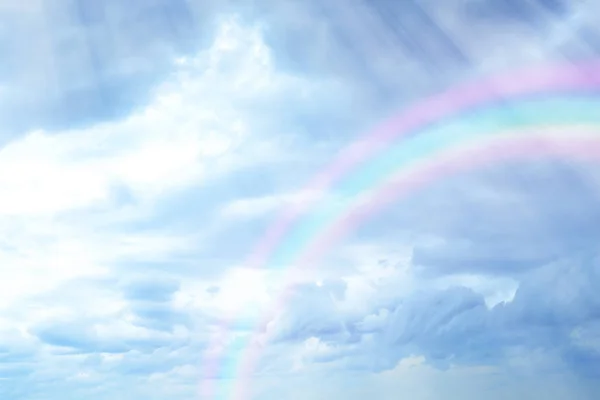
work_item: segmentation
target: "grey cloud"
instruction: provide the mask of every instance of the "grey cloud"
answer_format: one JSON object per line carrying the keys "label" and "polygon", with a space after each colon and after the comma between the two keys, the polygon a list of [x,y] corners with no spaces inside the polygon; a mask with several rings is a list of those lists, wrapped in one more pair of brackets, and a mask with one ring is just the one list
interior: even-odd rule
{"label": "grey cloud", "polygon": [[326,341],[335,341],[348,335],[346,317],[339,313],[334,302],[336,297],[341,298],[345,290],[345,285],[342,281],[328,280],[320,286],[314,283],[299,284],[289,289],[289,304],[278,322],[275,342],[292,342],[304,340],[312,336],[319,337]]}
{"label": "grey cloud", "polygon": [[[329,314],[329,325],[324,323],[325,313],[320,318],[306,319],[305,314],[293,314],[298,319],[295,323],[288,321],[287,340],[302,341],[312,335],[339,349],[326,355],[322,361],[335,361],[351,369],[380,371],[393,368],[402,358],[414,355],[423,355],[429,364],[444,369],[452,365],[484,365],[507,366],[517,353],[523,357],[539,352],[557,360],[556,364],[544,366],[555,371],[567,371],[582,377],[596,376],[600,368],[600,347],[594,337],[594,321],[600,321],[600,297],[596,289],[600,282],[600,261],[589,257],[567,259],[545,265],[523,273],[520,278],[520,285],[512,301],[487,308],[483,296],[470,289],[458,286],[442,290],[428,288],[400,299],[390,314],[377,310],[359,320],[345,321],[349,329],[333,322],[343,320],[344,316]],[[313,299],[298,298],[294,301],[307,305],[322,296],[312,290]],[[532,365],[534,369],[542,366]]]}

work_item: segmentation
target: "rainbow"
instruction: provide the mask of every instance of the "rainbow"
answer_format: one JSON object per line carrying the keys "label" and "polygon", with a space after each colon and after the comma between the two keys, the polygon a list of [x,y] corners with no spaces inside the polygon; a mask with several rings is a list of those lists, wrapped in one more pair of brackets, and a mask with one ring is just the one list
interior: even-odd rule
{"label": "rainbow", "polygon": [[[532,68],[466,84],[425,100],[405,110],[348,147],[308,185],[309,191],[323,194],[283,213],[267,231],[258,243],[245,265],[253,267],[282,267],[293,273],[294,267],[315,266],[318,259],[335,243],[388,204],[444,177],[470,170],[474,167],[518,159],[533,159],[541,157],[567,158],[581,162],[600,161],[600,60],[578,65],[568,64]],[[258,323],[255,333],[241,345],[236,341],[236,348],[243,348],[228,372],[223,370],[222,355],[231,355],[227,346],[216,357],[204,359],[205,376],[212,377],[233,372],[238,379],[218,395],[213,381],[206,379],[202,388],[204,398],[223,398],[248,399],[249,382],[261,352],[260,340],[263,326],[286,304],[287,294],[283,293]],[[341,200],[332,202],[321,201],[323,197],[330,194]],[[227,320],[221,328],[225,329],[233,323]]]}

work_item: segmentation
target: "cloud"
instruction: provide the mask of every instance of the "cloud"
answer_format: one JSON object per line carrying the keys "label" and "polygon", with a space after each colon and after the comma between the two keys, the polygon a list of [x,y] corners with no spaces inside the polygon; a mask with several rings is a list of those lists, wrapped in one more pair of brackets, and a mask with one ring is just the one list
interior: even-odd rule
{"label": "cloud", "polygon": [[[332,361],[342,369],[381,371],[391,370],[402,360],[414,354],[422,355],[426,364],[444,370],[466,367],[489,366],[519,370],[548,368],[553,373],[572,374],[590,378],[599,367],[595,364],[597,350],[594,343],[582,344],[586,329],[594,329],[594,323],[587,325],[598,318],[598,299],[593,289],[598,283],[597,260],[586,258],[559,261],[522,273],[518,288],[511,299],[489,306],[479,288],[453,285],[447,288],[421,285],[413,292],[398,299],[391,309],[377,309],[378,304],[373,304],[373,311],[360,321],[353,321],[348,327],[332,325],[329,330],[318,330],[323,325],[315,319],[296,327],[296,336],[287,335],[308,347],[302,354],[312,362],[323,362],[322,352],[328,349]],[[551,360],[536,364],[514,365],[515,360],[539,352]],[[360,340],[341,335],[345,330],[360,333]],[[346,318],[338,310],[336,316],[338,320]],[[381,284],[379,290],[385,290],[385,284]],[[306,319],[307,313],[297,313]],[[302,300],[301,305],[312,304]],[[308,331],[310,335],[299,335]]]}
{"label": "cloud", "polygon": [[[146,4],[91,1],[14,4],[0,1],[0,48],[8,60],[0,69],[0,113],[4,121],[0,165],[0,394],[7,398],[197,398],[199,382],[210,379],[233,386],[236,362],[250,342],[264,346],[248,391],[256,398],[394,398],[404,392],[417,399],[482,397],[593,398],[599,364],[598,264],[596,260],[598,175],[595,167],[550,163],[502,165],[447,179],[399,202],[306,270],[252,268],[244,263],[255,242],[280,212],[321,195],[302,187],[343,145],[409,100],[464,78],[512,65],[562,57],[566,47],[579,54],[593,54],[593,30],[582,4],[563,9],[560,2],[537,2],[525,11],[484,2],[459,8],[456,3],[410,2],[394,7],[378,2],[285,3],[265,1],[250,8],[245,2],[161,1]],[[216,369],[206,372],[203,357],[226,350]],[[509,36],[506,26],[515,15],[521,19]],[[275,318],[258,323],[275,304]]]}
{"label": "cloud", "polygon": [[126,289],[124,291],[127,298],[131,300],[137,300],[153,302],[165,302],[171,299],[173,295],[179,288],[179,284],[176,280],[163,279],[159,280],[143,279],[141,280],[132,282],[126,285]]}
{"label": "cloud", "polygon": [[275,341],[282,340],[290,340],[295,341],[309,339],[314,336],[326,339],[331,335],[335,337],[344,333],[344,320],[340,318],[336,305],[344,296],[345,290],[345,281],[331,281],[325,282],[297,284],[293,287],[289,287],[285,290],[289,293],[289,303],[280,317],[272,322],[277,328],[277,333],[272,332]]}
{"label": "cloud", "polygon": [[[513,392],[529,390],[537,396],[542,392],[535,380],[545,376],[556,376],[561,383],[552,395],[566,399],[571,394],[592,399],[598,358],[594,334],[600,308],[593,288],[598,284],[595,215],[597,199],[597,171],[593,166],[548,162],[512,165],[499,165],[441,182],[407,199],[402,199],[378,218],[369,222],[369,228],[336,250],[333,256],[320,262],[319,268],[334,262],[347,264],[336,274],[345,284],[344,296],[337,302],[326,301],[316,285],[289,300],[287,319],[282,318],[268,328],[272,331],[285,330],[290,349],[287,359],[296,362],[288,370],[309,374],[329,372],[349,377],[351,373],[384,375],[412,357],[422,357],[422,365],[446,376],[479,368],[485,379],[505,375]],[[264,352],[264,364],[281,365],[283,356]],[[446,378],[427,376],[421,383],[442,382]],[[441,391],[417,396],[438,398]],[[521,390],[515,382],[519,379],[527,380]],[[335,393],[342,393],[341,389],[329,388]],[[454,387],[453,396],[462,392]],[[477,397],[475,390],[467,396]],[[336,304],[334,312],[328,304]]]}
{"label": "cloud", "polygon": [[[234,18],[223,18],[212,46],[198,53],[172,58],[171,73],[152,91],[148,103],[119,118],[84,126],[55,132],[45,129],[32,130],[7,142],[0,151],[0,189],[3,193],[0,210],[2,247],[2,331],[6,346],[2,348],[2,377],[19,377],[21,383],[8,386],[4,394],[20,398],[59,391],[102,396],[124,385],[134,385],[132,392],[143,393],[139,382],[128,381],[128,374],[152,380],[153,384],[197,375],[198,360],[208,342],[207,329],[238,309],[242,289],[250,302],[264,291],[259,275],[253,290],[246,289],[253,272],[242,269],[223,276],[214,267],[199,269],[193,259],[200,259],[203,249],[198,238],[213,239],[219,220],[210,228],[211,209],[204,210],[206,226],[163,228],[157,219],[171,200],[197,193],[208,198],[206,191],[237,171],[281,162],[286,145],[286,137],[269,135],[260,129],[274,129],[285,121],[270,117],[272,103],[299,108],[322,90],[329,90],[326,82],[311,81],[275,70],[258,26],[244,25]],[[213,298],[213,308],[204,309],[204,303],[189,302],[196,287],[206,287]],[[190,203],[175,216],[161,222],[166,224],[193,213],[198,204]],[[255,315],[249,302],[250,318]]]}
{"label": "cloud", "polygon": [[3,88],[0,98],[3,120],[8,122],[2,128],[4,133],[13,135],[21,131],[45,126],[54,131],[77,125],[86,126],[109,119],[120,118],[143,106],[153,86],[169,74],[171,57],[195,53],[209,45],[215,34],[215,15],[218,11],[213,1],[158,1],[151,4],[138,2],[125,6],[116,0],[98,3],[87,0],[72,2],[54,0],[50,2],[33,1],[25,5],[9,5],[5,1],[0,8],[0,18],[3,28],[0,34],[0,45],[3,50],[5,63],[0,74]]}

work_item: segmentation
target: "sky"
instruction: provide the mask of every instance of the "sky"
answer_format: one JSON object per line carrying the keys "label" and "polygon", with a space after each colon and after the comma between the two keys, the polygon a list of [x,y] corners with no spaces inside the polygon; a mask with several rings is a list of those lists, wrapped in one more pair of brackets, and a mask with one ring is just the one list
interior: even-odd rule
{"label": "sky", "polygon": [[[283,212],[311,200],[306,184],[332,161],[334,155],[407,105],[464,81],[513,68],[549,62],[592,58],[600,53],[599,0],[429,0],[397,2],[389,0],[148,0],[34,0],[23,2],[0,0],[0,325],[0,397],[13,400],[128,399],[212,399],[238,385],[245,399],[482,399],[595,399],[600,391],[600,257],[600,166],[548,160],[498,164],[441,179],[390,205],[335,244],[310,265],[249,265],[249,257],[262,236]],[[257,359],[242,380],[236,362],[254,340],[261,344]],[[202,390],[206,385],[219,388],[208,394]]]}

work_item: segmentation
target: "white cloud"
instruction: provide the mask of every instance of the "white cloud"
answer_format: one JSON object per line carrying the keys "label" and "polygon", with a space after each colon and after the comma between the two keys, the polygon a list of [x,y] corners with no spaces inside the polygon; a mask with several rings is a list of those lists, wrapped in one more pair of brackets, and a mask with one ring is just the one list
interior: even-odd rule
{"label": "white cloud", "polygon": [[[68,342],[70,335],[87,335],[98,346],[137,341],[172,343],[188,340],[191,334],[185,326],[175,327],[173,334],[161,333],[138,325],[136,312],[117,290],[107,289],[127,271],[127,262],[168,262],[179,252],[197,249],[202,227],[190,233],[171,231],[119,231],[116,223],[151,221],[152,211],[165,196],[172,196],[182,189],[202,186],[242,167],[280,158],[278,138],[257,130],[256,122],[272,112],[266,107],[275,97],[284,102],[289,93],[304,95],[317,88],[310,83],[275,71],[268,47],[262,41],[259,27],[243,26],[234,19],[224,19],[213,46],[197,55],[180,58],[169,80],[155,89],[148,104],[122,119],[56,133],[38,130],[13,139],[0,150],[0,240],[0,283],[2,331],[8,343],[13,343],[20,331],[29,338],[46,332]],[[243,269],[230,270],[218,284],[220,290],[213,298],[215,315],[220,316],[237,312],[241,302],[254,317],[257,305],[267,302],[265,276]],[[185,297],[186,290],[204,287],[213,281],[203,283],[189,278],[171,304],[174,311],[195,312]],[[79,382],[100,379],[98,370],[82,370],[81,374],[69,377]],[[115,195],[116,189],[128,191],[133,200],[123,205]],[[126,363],[129,355],[123,356],[110,362]],[[195,311],[204,311],[200,300]],[[59,367],[52,375],[57,376],[63,373]],[[61,320],[64,328],[52,327]],[[50,352],[46,362],[54,363]],[[153,380],[167,378],[154,374]],[[69,331],[71,325],[82,332]]]}
{"label": "white cloud", "polygon": [[290,193],[283,193],[250,198],[237,199],[225,205],[222,210],[225,217],[234,218],[250,218],[267,215],[270,213],[280,213],[286,209],[299,208],[304,204],[318,200],[325,196],[321,193],[309,189],[307,190],[302,190]]}
{"label": "white cloud", "polygon": [[[285,79],[274,74],[265,48],[255,30],[243,30],[232,21],[225,21],[212,48],[188,62],[172,76],[167,83],[156,89],[149,104],[125,119],[92,127],[53,134],[40,131],[33,132],[6,145],[0,153],[0,189],[8,196],[3,196],[0,210],[5,215],[53,214],[58,212],[105,203],[109,200],[112,185],[121,185],[132,191],[142,201],[152,201],[163,193],[200,182],[244,163],[256,161],[248,145],[260,146],[264,138],[253,137],[254,143],[249,140],[247,115],[237,109],[244,97],[268,96],[285,86]],[[228,59],[235,60],[235,65],[222,66]],[[238,150],[243,144],[246,154],[242,157]]]}
{"label": "white cloud", "polygon": [[[264,90],[284,90],[287,78],[276,74],[256,28],[242,28],[230,19],[223,23],[213,47],[186,62],[186,66],[176,70],[168,82],[156,89],[149,104],[124,119],[60,133],[32,132],[5,145],[0,151],[0,216],[3,222],[4,237],[17,249],[2,251],[3,265],[12,265],[12,270],[28,271],[27,265],[43,270],[52,270],[52,276],[61,276],[51,262],[57,256],[62,268],[77,265],[78,272],[73,270],[73,277],[87,269],[98,270],[97,259],[114,261],[105,252],[122,255],[141,255],[148,251],[168,252],[183,238],[172,237],[173,244],[164,246],[164,240],[145,235],[106,237],[95,235],[85,218],[66,222],[61,217],[67,211],[104,209],[108,219],[121,208],[112,195],[116,186],[131,191],[138,207],[155,204],[164,195],[191,185],[197,185],[245,164],[265,161],[254,158],[256,147],[263,157],[269,156],[261,146],[269,139],[248,132],[249,116],[239,105],[240,97],[265,96]],[[123,218],[136,218],[136,209],[129,209]],[[40,235],[47,243],[45,247],[33,239]],[[220,65],[228,59],[232,60],[227,68]],[[103,240],[111,240],[110,245],[104,245]]]}
{"label": "white cloud", "polygon": [[[17,396],[29,393],[75,390],[79,393],[101,395],[128,384],[132,392],[143,393],[137,377],[148,370],[147,385],[169,385],[173,393],[193,393],[188,380],[198,375],[197,360],[209,343],[213,352],[230,341],[211,325],[232,320],[252,328],[261,312],[279,291],[282,273],[252,270],[242,265],[214,273],[206,280],[190,267],[202,268],[205,260],[191,256],[186,273],[175,271],[181,254],[196,254],[211,245],[208,241],[220,223],[235,223],[284,205],[298,204],[315,196],[304,192],[233,201],[213,220],[192,230],[153,227],[155,213],[160,212],[164,202],[192,189],[204,197],[230,173],[252,166],[303,160],[302,148],[291,151],[289,135],[295,135],[294,127],[279,134],[278,119],[287,117],[272,109],[274,103],[289,110],[314,103],[314,98],[335,97],[336,82],[303,79],[276,70],[269,48],[264,43],[259,26],[245,26],[235,19],[223,19],[213,46],[194,56],[182,56],[173,61],[173,72],[164,83],[155,88],[146,105],[117,120],[56,132],[40,129],[12,139],[0,151],[0,192],[7,194],[0,199],[0,288],[2,337],[12,350],[22,348],[29,356],[29,387],[13,388]],[[170,300],[132,300],[123,293],[122,283],[143,276],[160,281],[164,276],[175,275],[178,286]],[[191,203],[178,211],[182,216],[198,207]],[[144,268],[144,263],[164,263],[164,269]],[[16,371],[17,364],[10,364],[7,371]],[[161,396],[158,389],[151,396]]]}
{"label": "white cloud", "polygon": [[181,287],[175,296],[175,306],[187,312],[199,312],[210,316],[216,320],[225,323],[239,323],[240,321],[255,322],[276,294],[276,274],[263,270],[232,266],[224,272],[215,280],[190,280],[183,282]]}

